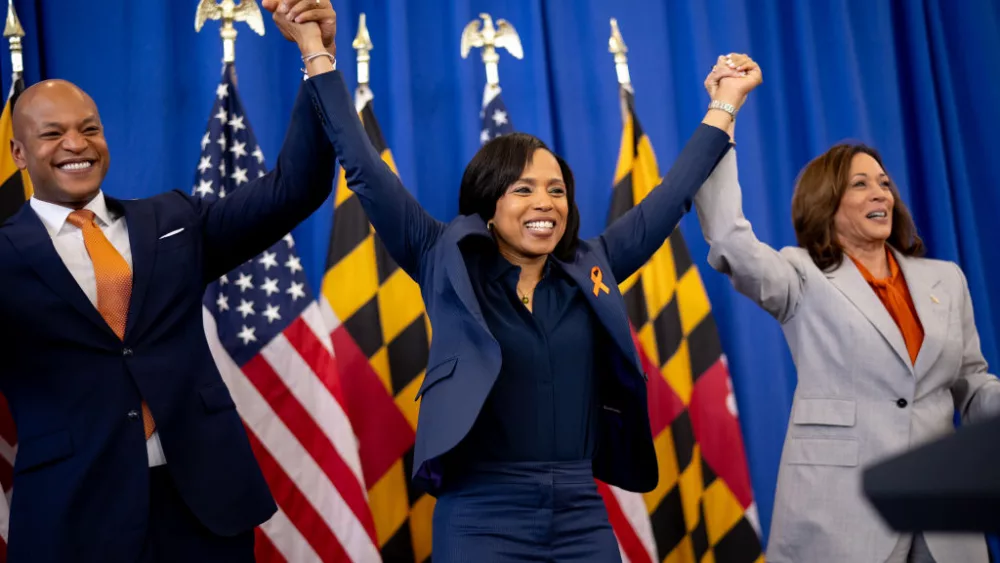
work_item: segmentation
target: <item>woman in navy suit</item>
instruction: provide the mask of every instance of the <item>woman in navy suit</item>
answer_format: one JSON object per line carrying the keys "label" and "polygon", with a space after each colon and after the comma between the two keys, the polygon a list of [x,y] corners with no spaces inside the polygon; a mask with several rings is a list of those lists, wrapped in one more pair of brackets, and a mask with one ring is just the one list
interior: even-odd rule
{"label": "woman in navy suit", "polygon": [[420,286],[433,331],[428,367],[418,398],[422,399],[413,461],[415,483],[437,497],[433,537],[434,561],[619,561],[619,552],[594,477],[627,490],[650,491],[656,486],[658,475],[647,410],[645,381],[617,285],[641,267],[664,242],[692,203],[693,196],[731,145],[727,131],[747,93],[760,83],[760,74],[752,63],[718,90],[713,105],[660,186],[596,239],[578,239],[579,214],[574,199],[574,178],[567,164],[532,135],[505,135],[486,144],[467,166],[460,188],[460,216],[445,225],[425,213],[367,141],[342,76],[327,111],[333,118],[326,125],[352,191],[356,193],[389,253]]}

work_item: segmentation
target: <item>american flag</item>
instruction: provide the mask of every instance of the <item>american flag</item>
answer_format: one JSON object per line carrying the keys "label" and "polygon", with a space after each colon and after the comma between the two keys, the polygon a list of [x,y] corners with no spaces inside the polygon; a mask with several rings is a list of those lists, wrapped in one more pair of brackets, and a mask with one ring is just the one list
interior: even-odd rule
{"label": "american flag", "polygon": [[483,104],[480,115],[482,122],[480,137],[480,143],[484,144],[490,140],[505,134],[512,133],[514,129],[501,95],[501,88],[497,85],[491,85],[487,84],[484,91]]}
{"label": "american flag", "polygon": [[[267,250],[208,286],[203,302],[206,333],[215,360],[235,400],[254,451],[278,506],[278,512],[257,530],[257,562],[368,562],[381,560],[363,483],[356,439],[343,408],[339,381],[328,331],[309,288],[290,233]],[[265,173],[264,157],[248,122],[236,88],[234,67],[227,63],[216,91],[216,99],[204,138],[193,190],[195,195],[210,201],[223,197]]]}

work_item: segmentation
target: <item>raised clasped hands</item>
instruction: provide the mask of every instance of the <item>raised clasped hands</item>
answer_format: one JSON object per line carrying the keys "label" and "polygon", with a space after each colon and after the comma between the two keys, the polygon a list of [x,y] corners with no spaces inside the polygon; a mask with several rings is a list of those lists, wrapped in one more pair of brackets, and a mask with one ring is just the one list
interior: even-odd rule
{"label": "raised clasped hands", "polygon": [[744,103],[748,94],[763,82],[761,70],[758,64],[746,54],[733,53],[728,55],[719,56],[704,84],[709,95],[712,100],[730,104],[738,110]]}
{"label": "raised clasped hands", "polygon": [[272,14],[272,18],[279,30],[285,38],[296,43],[304,55],[325,51],[335,57],[336,53],[335,37],[336,33],[336,14],[332,7],[331,0],[262,0],[263,8]]}

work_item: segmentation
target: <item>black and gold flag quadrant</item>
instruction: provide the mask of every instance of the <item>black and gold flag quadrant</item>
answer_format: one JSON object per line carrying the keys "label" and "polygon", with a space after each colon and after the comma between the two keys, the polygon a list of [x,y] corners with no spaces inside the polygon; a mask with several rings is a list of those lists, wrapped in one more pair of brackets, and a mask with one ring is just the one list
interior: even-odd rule
{"label": "black and gold flag quadrant", "polygon": [[0,118],[0,225],[16,213],[20,208],[32,195],[32,187],[27,172],[18,169],[10,152],[11,141],[13,137],[12,118],[14,105],[24,88],[23,80],[18,78],[14,83]]}

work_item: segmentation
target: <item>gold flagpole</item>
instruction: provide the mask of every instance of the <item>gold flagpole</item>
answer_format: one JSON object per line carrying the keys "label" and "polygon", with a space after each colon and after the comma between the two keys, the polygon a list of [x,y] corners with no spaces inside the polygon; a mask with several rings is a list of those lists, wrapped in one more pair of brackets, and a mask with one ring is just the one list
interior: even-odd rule
{"label": "gold flagpole", "polygon": [[627,54],[628,50],[619,28],[616,18],[610,18],[611,34],[609,38],[609,52],[614,55],[615,70],[620,87],[620,108],[624,124],[628,119],[629,108],[627,106],[627,96],[634,93],[629,71]]}
{"label": "gold flagpole", "polygon": [[20,22],[13,4],[13,0],[8,0],[8,9],[3,37],[8,39],[13,71],[13,81],[15,82],[22,78],[23,70],[23,66],[22,45],[21,38],[25,36],[25,32]]}
{"label": "gold flagpole", "polygon": [[[14,7],[13,0],[8,0],[8,8],[3,36],[8,39],[12,66],[12,81],[0,118],[0,145],[4,146],[8,145],[13,137],[12,118],[14,103],[23,89],[23,51],[22,38],[26,35]],[[12,190],[16,190],[16,183],[10,182],[19,176],[25,202],[33,195],[33,186],[30,178],[26,171],[17,169],[8,147],[0,159],[0,184]],[[14,211],[14,209],[9,208],[0,210],[4,215]],[[0,223],[7,218],[0,216]]]}
{"label": "gold flagpole", "polygon": [[374,48],[366,24],[366,17],[365,13],[361,13],[359,19],[359,26],[357,34],[352,43],[352,47],[357,51],[357,80],[359,88],[367,88],[369,83],[370,75],[370,52]]}
{"label": "gold flagpole", "polygon": [[620,85],[630,91],[632,90],[627,55],[628,49],[621,34],[616,18],[610,18],[611,30],[611,35],[609,39],[609,52],[613,54],[617,77]]}

